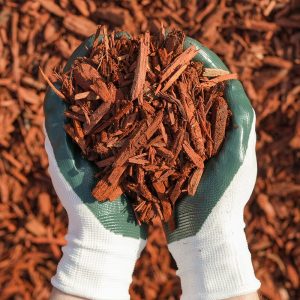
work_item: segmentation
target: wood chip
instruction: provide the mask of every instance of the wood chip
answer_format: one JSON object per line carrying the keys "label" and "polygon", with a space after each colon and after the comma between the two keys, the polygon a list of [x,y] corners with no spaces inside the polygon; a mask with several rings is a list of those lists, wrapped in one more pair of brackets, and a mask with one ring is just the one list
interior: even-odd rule
{"label": "wood chip", "polygon": [[146,75],[148,60],[149,49],[150,43],[150,36],[149,32],[146,32],[144,36],[141,38],[140,43],[140,48],[137,62],[137,66],[135,71],[134,78],[131,90],[131,100],[138,98],[143,91]]}

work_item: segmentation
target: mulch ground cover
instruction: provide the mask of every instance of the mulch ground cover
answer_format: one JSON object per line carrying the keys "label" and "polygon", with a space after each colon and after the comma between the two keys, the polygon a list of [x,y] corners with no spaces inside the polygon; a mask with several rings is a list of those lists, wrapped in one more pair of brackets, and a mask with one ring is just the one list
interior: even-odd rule
{"label": "mulch ground cover", "polygon": [[[198,40],[217,53],[225,62],[233,73],[237,73],[243,83],[257,114],[257,135],[258,179],[252,198],[245,210],[246,232],[257,277],[262,281],[261,294],[267,299],[300,299],[299,289],[300,249],[297,243],[300,237],[300,212],[299,207],[300,181],[300,2],[295,0],[197,1],[162,0],[124,1],[93,1],[77,0],[43,1],[8,1],[0,1],[0,217],[0,273],[1,299],[47,299],[51,290],[50,279],[54,273],[61,254],[60,248],[65,242],[63,237],[66,232],[67,217],[54,192],[47,171],[47,158],[43,147],[44,137],[42,132],[43,116],[43,102],[46,84],[39,72],[39,66],[53,82],[56,78],[53,72],[63,65],[76,47],[86,38],[97,30],[97,24],[107,25],[109,30],[122,29],[134,34],[159,31],[163,22],[165,28],[175,28],[183,30],[185,34]],[[133,299],[180,299],[180,281],[175,272],[175,264],[167,251],[166,244],[159,225],[149,229],[149,240],[145,250],[137,262],[130,290]]]}
{"label": "mulch ground cover", "polygon": [[[97,167],[96,177],[98,181],[91,192],[94,198],[102,202],[107,200],[114,201],[124,193],[132,205],[138,224],[151,222],[157,218],[164,222],[170,222],[174,230],[175,223],[172,219],[174,206],[179,199],[186,195],[194,196],[204,170],[204,162],[216,154],[223,143],[231,114],[224,96],[226,80],[236,78],[236,74],[231,74],[227,71],[205,68],[201,62],[192,61],[198,52],[194,45],[184,50],[185,35],[182,31],[174,30],[167,33],[163,27],[158,34],[152,35],[148,32],[130,39],[121,32],[106,33],[108,29],[104,26],[97,29],[95,41],[87,56],[76,59],[69,70],[56,75],[61,85],[61,91],[57,90],[45,75],[44,76],[57,94],[68,105],[65,114],[68,122],[64,127],[67,134],[78,147],[76,149],[88,160],[94,163]],[[102,33],[103,39],[98,42],[98,36]]]}

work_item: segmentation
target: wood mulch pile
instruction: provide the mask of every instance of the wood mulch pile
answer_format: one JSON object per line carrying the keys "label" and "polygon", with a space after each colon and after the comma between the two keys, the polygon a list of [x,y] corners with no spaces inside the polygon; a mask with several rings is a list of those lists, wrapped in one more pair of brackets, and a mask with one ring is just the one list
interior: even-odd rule
{"label": "wood mulch pile", "polygon": [[[91,193],[99,201],[113,201],[123,194],[127,195],[131,203],[138,223],[151,223],[154,218],[158,218],[175,226],[172,212],[177,200],[185,195],[194,196],[203,173],[205,160],[217,154],[223,142],[231,113],[224,98],[225,80],[236,78],[236,74],[221,70],[204,68],[202,63],[191,61],[198,53],[194,45],[184,50],[185,34],[181,31],[174,30],[166,34],[163,27],[157,35],[152,35],[148,32],[135,38],[129,39],[124,35],[118,38],[119,32],[107,33],[107,27],[98,27],[96,34],[96,39],[87,57],[76,59],[70,69],[55,76],[61,84],[61,91],[54,90],[68,106],[65,112],[68,122],[65,126],[66,132],[78,146],[77,150],[86,158],[98,167],[97,182]],[[98,41],[98,36],[102,33],[103,37],[102,41]]]}
{"label": "wood mulch pile", "polygon": [[[51,80],[55,80],[52,69],[62,65],[81,41],[97,30],[97,24],[106,24],[110,30],[120,28],[130,33],[151,32],[159,31],[161,24],[182,29],[186,34],[199,40],[222,57],[233,73],[237,73],[242,81],[257,113],[257,129],[258,137],[257,150],[259,170],[257,182],[253,196],[245,211],[246,231],[257,276],[262,282],[261,294],[267,299],[300,299],[299,289],[300,249],[297,245],[299,237],[300,212],[299,208],[300,186],[300,36],[300,2],[295,0],[257,0],[235,1],[228,0],[186,1],[173,0],[111,1],[61,0],[54,1],[32,0],[16,1],[0,1],[0,224],[0,273],[1,299],[48,299],[50,288],[49,279],[53,275],[61,253],[60,248],[64,243],[67,219],[65,213],[55,195],[46,171],[47,160],[43,146],[43,102],[45,86],[39,73],[39,65]],[[180,290],[179,279],[175,276],[174,265],[162,240],[157,243],[162,233],[157,229],[152,231],[148,245],[137,265],[131,290],[132,299],[179,299]]]}

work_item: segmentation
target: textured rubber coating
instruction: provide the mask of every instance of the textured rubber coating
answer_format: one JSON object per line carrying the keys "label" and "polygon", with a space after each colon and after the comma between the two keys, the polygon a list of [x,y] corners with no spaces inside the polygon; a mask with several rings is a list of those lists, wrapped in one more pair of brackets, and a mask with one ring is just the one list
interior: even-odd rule
{"label": "textured rubber coating", "polygon": [[[210,160],[206,165],[202,180],[194,197],[187,197],[179,202],[175,211],[175,216],[178,227],[174,232],[169,233],[167,228],[169,242],[195,235],[200,229],[203,223],[224,192],[243,161],[253,118],[253,110],[240,82],[236,80],[232,80],[227,83],[226,92],[226,97],[233,114],[231,129],[227,134],[226,140],[218,156]],[[91,196],[91,191],[96,183],[94,176],[96,169],[93,164],[84,159],[77,147],[66,134],[62,125],[67,122],[64,113],[67,105],[49,88],[45,98],[44,108],[45,112],[45,127],[54,151],[55,156],[62,174],[69,183],[76,193],[94,214],[104,227],[116,233],[125,236],[137,238],[146,238],[146,226],[137,227],[132,209],[124,195],[115,201],[100,203]],[[193,44],[200,50],[194,60],[204,62],[206,67],[227,69],[218,56],[195,40],[186,37],[185,48]],[[75,58],[87,55],[93,44],[94,35],[80,45],[74,52],[68,61],[64,71],[69,69]]]}

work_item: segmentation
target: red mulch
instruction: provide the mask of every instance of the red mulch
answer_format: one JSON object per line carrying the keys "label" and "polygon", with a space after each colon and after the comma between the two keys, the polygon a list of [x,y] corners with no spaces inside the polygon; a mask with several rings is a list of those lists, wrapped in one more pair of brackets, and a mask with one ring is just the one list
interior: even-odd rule
{"label": "red mulch", "polygon": [[[148,27],[152,31],[158,31],[161,22],[168,26],[181,28],[189,35],[199,40],[220,55],[233,72],[238,73],[256,110],[258,139],[257,148],[259,171],[254,194],[245,211],[246,231],[257,276],[262,282],[261,294],[267,299],[300,299],[299,285],[300,253],[299,241],[300,235],[300,210],[297,204],[300,193],[300,4],[298,0],[190,1],[171,0],[115,1],[58,0],[54,2],[38,0],[16,1],[0,1],[0,221],[0,273],[1,299],[48,299],[51,287],[49,281],[54,272],[61,253],[60,246],[64,244],[67,220],[65,213],[56,197],[47,173],[47,160],[43,147],[43,101],[46,85],[38,72],[39,65],[49,76],[54,68],[63,65],[78,44],[96,30],[96,24],[107,24],[110,29],[121,28],[132,33],[144,32]],[[170,258],[159,230],[154,230],[150,236],[148,245],[137,265],[131,291],[132,299],[179,299],[180,290],[179,279],[175,277],[174,264]]]}

